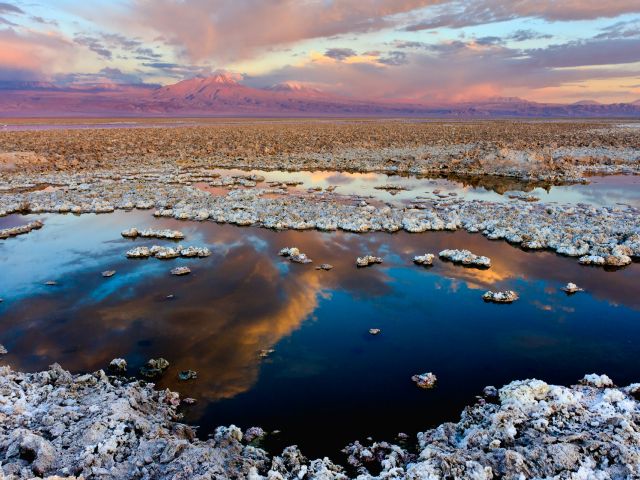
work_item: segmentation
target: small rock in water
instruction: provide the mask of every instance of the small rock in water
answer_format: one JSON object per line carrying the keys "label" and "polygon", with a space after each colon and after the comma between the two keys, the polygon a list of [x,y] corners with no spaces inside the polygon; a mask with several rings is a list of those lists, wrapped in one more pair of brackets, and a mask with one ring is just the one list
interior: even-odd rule
{"label": "small rock in water", "polygon": [[568,282],[565,287],[561,289],[568,294],[572,294],[583,291],[585,290],[579,287],[575,284],[571,282]]}
{"label": "small rock in water", "polygon": [[180,252],[181,246],[176,247],[176,248],[160,246],[154,245],[149,250],[151,255],[158,259],[172,259],[177,258],[181,256]]}
{"label": "small rock in water", "polygon": [[366,255],[362,257],[357,257],[356,262],[357,267],[365,267],[376,264],[380,264],[384,261],[381,257],[377,257],[369,255]]}
{"label": "small rock in water", "polygon": [[120,372],[121,373],[126,371],[127,369],[127,363],[125,359],[121,358],[116,358],[112,359],[109,365],[109,369],[116,372]]}
{"label": "small rock in water", "polygon": [[101,273],[102,277],[109,278],[107,277],[112,277],[117,272],[114,270],[106,270],[108,271],[104,271]]}
{"label": "small rock in water", "polygon": [[273,349],[262,349],[261,351],[260,349],[259,356],[261,358],[265,358],[269,356],[271,354],[275,352],[275,350]]}
{"label": "small rock in water", "polygon": [[127,238],[136,238],[139,234],[138,230],[135,228],[130,228],[132,229],[125,230],[121,232],[121,236]]}
{"label": "small rock in water", "polygon": [[497,291],[499,292],[488,291],[484,293],[482,297],[485,301],[489,302],[498,303],[511,303],[518,300],[519,296],[516,292],[509,290],[504,291]]}
{"label": "small rock in water", "polygon": [[187,397],[182,399],[182,402],[187,405],[193,405],[197,403],[197,400],[193,398],[189,397]]}
{"label": "small rock in water", "polygon": [[36,221],[29,223],[30,224],[4,229],[0,229],[0,239],[3,239],[28,233],[33,230],[42,228],[43,224],[41,221],[36,220]]}
{"label": "small rock in water", "polygon": [[191,258],[195,257],[202,258],[210,256],[212,252],[208,248],[204,247],[200,247],[188,246],[190,247],[183,248],[179,250],[180,255],[184,257]]}
{"label": "small rock in water", "polygon": [[323,263],[315,268],[317,270],[321,270],[328,271],[332,269],[334,267],[330,264]]}
{"label": "small rock in water", "polygon": [[50,286],[54,286],[58,285],[58,282],[56,281],[47,281],[46,280],[45,285]]}
{"label": "small rock in water", "polygon": [[169,363],[166,359],[162,358],[156,359],[150,359],[145,366],[141,367],[140,372],[141,375],[147,378],[156,378],[163,374],[165,370],[169,367]]}
{"label": "small rock in water", "polygon": [[430,389],[434,387],[437,381],[437,377],[431,372],[426,373],[413,375],[410,379],[415,382],[418,387],[425,389]]}
{"label": "small rock in water", "polygon": [[423,255],[414,256],[412,261],[416,264],[425,266],[429,266],[433,264],[433,261],[435,257],[435,255],[428,253],[427,253]]}
{"label": "small rock in water", "polygon": [[372,328],[368,330],[371,335],[377,335],[381,333],[381,330],[378,328]]}
{"label": "small rock in water", "polygon": [[166,229],[162,230],[148,229],[143,230],[139,230],[135,228],[132,228],[121,232],[121,235],[126,238],[135,238],[139,236],[145,238],[160,238],[178,240],[186,238],[181,231]]}
{"label": "small rock in water", "polygon": [[0,345],[0,355],[4,355],[8,353],[8,351],[1,343]]}
{"label": "small rock in water", "polygon": [[177,276],[182,276],[191,273],[191,271],[188,267],[182,266],[181,267],[177,267],[171,270],[170,271],[171,274]]}
{"label": "small rock in water", "polygon": [[167,295],[166,295],[165,299],[170,300],[174,299],[175,297],[175,295],[171,294]]}
{"label": "small rock in water", "polygon": [[446,249],[439,253],[440,257],[450,260],[454,263],[458,263],[469,266],[473,266],[481,268],[489,268],[491,265],[491,260],[485,256],[479,256],[474,254],[468,250]]}
{"label": "small rock in water", "polygon": [[298,248],[294,247],[285,247],[280,250],[278,254],[281,256],[285,257],[289,257],[293,255],[298,255],[300,252]]}
{"label": "small rock in water", "polygon": [[137,247],[130,250],[126,252],[127,259],[128,258],[146,258],[150,257],[152,253],[151,252],[150,248],[149,248],[145,246],[140,246],[142,247]]}
{"label": "small rock in water", "polygon": [[183,371],[178,372],[178,378],[183,381],[185,381],[198,378],[197,377],[197,372],[196,372],[192,370],[187,370]]}
{"label": "small rock in water", "polygon": [[301,252],[298,248],[294,247],[285,247],[279,251],[279,255],[285,257],[289,258],[290,262],[299,263],[303,264],[312,263],[311,259],[307,257],[307,255]]}

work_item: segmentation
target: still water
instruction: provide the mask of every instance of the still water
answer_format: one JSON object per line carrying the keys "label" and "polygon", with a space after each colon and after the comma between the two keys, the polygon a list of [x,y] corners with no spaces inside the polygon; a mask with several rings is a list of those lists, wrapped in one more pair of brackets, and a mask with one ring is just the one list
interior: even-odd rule
{"label": "still water", "polygon": [[[489,176],[462,177],[458,176],[440,178],[372,172],[367,173],[326,171],[280,171],[221,169],[210,169],[224,176],[255,174],[263,176],[266,182],[275,181],[279,182],[296,181],[302,182],[291,191],[319,188],[335,187],[335,192],[347,196],[367,197],[391,203],[400,203],[451,195],[468,200],[483,200],[497,202],[508,202],[523,201],[513,198],[512,193],[525,192],[546,203],[582,203],[598,206],[624,205],[640,209],[640,175],[616,175],[587,177],[588,183],[558,185],[530,182],[507,177]],[[207,189],[206,184],[198,185],[217,194],[226,194],[226,189],[217,188]],[[402,190],[389,191],[379,188],[389,184],[399,186]],[[258,187],[266,187],[266,183],[259,183]]]}
{"label": "still water", "polygon": [[[398,432],[412,434],[456,417],[483,387],[531,377],[568,384],[591,372],[607,373],[620,385],[640,380],[640,264],[613,272],[579,265],[576,260],[545,252],[530,252],[464,232],[369,234],[275,231],[153,218],[148,211],[101,215],[37,215],[0,217],[0,228],[42,218],[44,228],[0,243],[0,341],[10,352],[0,362],[30,372],[56,362],[77,373],[106,367],[113,357],[125,357],[132,375],[150,358],[161,356],[171,361],[170,368],[158,384],[199,400],[196,405],[184,408],[186,421],[199,426],[203,438],[218,425],[260,426],[281,432],[266,443],[274,450],[286,444],[299,444],[309,456],[332,455],[349,442],[369,437],[392,440]],[[131,227],[178,228],[187,235],[182,244],[210,247],[212,255],[206,259],[128,260],[123,254],[134,245],[171,244],[167,240],[123,239],[119,231]],[[492,258],[492,269],[479,270],[437,261],[430,269],[411,264],[412,255],[462,247]],[[488,289],[515,289],[522,298],[511,305],[485,304],[480,295]],[[315,261],[309,265],[292,264],[276,254],[284,246],[297,246]],[[433,391],[420,390],[410,380],[412,374],[433,371],[440,381]],[[367,253],[384,256],[384,264],[364,269],[355,268],[355,257]],[[569,297],[559,289],[570,280],[587,290]],[[168,270],[183,263],[193,270],[187,277],[172,277]],[[178,381],[177,372],[188,369],[197,370],[197,380]],[[329,272],[313,269],[322,262],[335,265]],[[117,270],[112,278],[101,278],[101,270]],[[275,349],[267,359],[259,357],[260,349]],[[369,335],[369,328],[381,328],[380,336]],[[59,282],[54,286],[43,285],[49,279]]]}

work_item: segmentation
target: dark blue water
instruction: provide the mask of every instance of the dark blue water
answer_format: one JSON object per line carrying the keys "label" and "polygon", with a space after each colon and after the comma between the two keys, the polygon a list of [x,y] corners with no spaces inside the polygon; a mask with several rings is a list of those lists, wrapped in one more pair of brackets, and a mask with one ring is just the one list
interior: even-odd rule
{"label": "dark blue water", "polygon": [[[77,373],[106,367],[113,357],[126,357],[132,374],[149,358],[164,356],[172,365],[158,384],[199,400],[195,406],[185,408],[185,420],[200,427],[203,438],[217,426],[231,423],[282,431],[266,443],[272,449],[295,442],[309,455],[334,455],[348,442],[369,437],[392,440],[399,431],[412,434],[456,417],[487,384],[499,386],[512,380],[534,377],[564,384],[575,382],[586,373],[607,373],[620,385],[640,380],[640,326],[640,264],[613,272],[579,265],[576,260],[545,252],[525,252],[506,244],[463,232],[372,234],[289,232],[152,218],[148,211],[103,215],[49,215],[0,218],[0,228],[40,218],[46,223],[41,230],[0,242],[0,341],[10,351],[0,361],[25,370],[43,369],[55,361]],[[181,243],[208,246],[214,254],[206,259],[127,260],[123,253],[134,245],[171,244],[165,240],[122,239],[119,231],[131,227],[180,228],[188,237]],[[447,248],[465,248],[492,258],[491,270],[471,269],[437,261],[431,269],[412,265],[412,256]],[[514,289],[522,298],[511,305],[485,304],[480,297],[486,289]],[[301,266],[276,255],[279,248],[296,245],[315,261]],[[409,377],[430,370],[438,376],[438,386],[429,392],[416,388]],[[384,256],[384,264],[364,269],[355,268],[355,257],[367,253]],[[570,280],[588,291],[568,297],[559,289]],[[168,270],[180,264],[191,266],[192,275],[173,278]],[[198,371],[198,380],[180,382],[176,373],[186,368]],[[314,264],[333,263],[332,271],[315,271]],[[104,280],[99,272],[116,269],[116,276]],[[276,351],[264,360],[258,353],[270,347]],[[369,335],[369,328],[381,328],[381,335]],[[48,279],[59,282],[54,286],[43,285]]]}

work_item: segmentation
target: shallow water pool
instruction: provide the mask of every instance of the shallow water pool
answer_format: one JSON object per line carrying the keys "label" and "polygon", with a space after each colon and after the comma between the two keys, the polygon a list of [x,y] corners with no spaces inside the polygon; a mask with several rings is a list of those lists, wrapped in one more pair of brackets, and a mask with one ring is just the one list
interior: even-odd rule
{"label": "shallow water pool", "polygon": [[[598,206],[625,205],[640,209],[640,175],[628,175],[592,176],[586,178],[589,183],[555,185],[527,182],[513,178],[492,176],[435,178],[371,172],[367,173],[326,171],[278,171],[223,169],[211,169],[223,176],[246,175],[259,175],[264,177],[266,182],[298,181],[302,183],[291,191],[318,188],[336,187],[334,191],[339,195],[368,197],[391,203],[399,203],[441,197],[453,196],[467,200],[484,200],[496,202],[506,202],[523,201],[511,197],[514,192],[524,192],[535,197],[541,202],[574,203],[583,203]],[[402,190],[387,190],[379,188],[389,184],[402,187]],[[214,188],[215,193],[223,194],[226,189]],[[267,183],[259,183],[258,188],[265,188]]]}
{"label": "shallow water pool", "polygon": [[[27,235],[0,241],[0,341],[10,352],[0,362],[33,372],[55,362],[77,373],[105,368],[113,357],[125,357],[132,375],[150,358],[163,356],[172,366],[158,384],[199,400],[196,405],[184,408],[185,420],[199,426],[203,438],[218,425],[260,426],[281,432],[267,439],[267,449],[297,443],[308,456],[335,455],[347,442],[368,437],[391,440],[400,432],[413,434],[448,420],[454,421],[486,384],[500,386],[512,380],[534,377],[563,384],[575,382],[586,373],[608,373],[618,385],[640,380],[637,358],[640,354],[640,264],[613,272],[579,265],[577,261],[548,252],[529,252],[467,232],[369,234],[275,231],[261,229],[153,218],[148,210],[100,215],[37,215],[0,217],[0,228],[42,218],[44,227]],[[210,247],[212,255],[206,259],[129,260],[123,255],[131,246],[175,243],[165,240],[121,238],[120,231],[131,227],[178,228],[187,235],[182,244]],[[412,264],[412,256],[448,248],[466,248],[493,259],[489,270],[467,268],[436,260],[430,269]],[[480,297],[488,289],[514,289],[521,299],[511,305],[485,304]],[[308,265],[293,264],[276,254],[284,246],[297,246],[315,262]],[[435,390],[419,390],[409,377],[428,370],[439,376]],[[384,264],[362,269],[355,268],[355,257],[367,253],[383,256]],[[570,297],[559,289],[570,280],[587,290]],[[184,278],[169,275],[170,268],[187,264],[193,272]],[[198,371],[197,380],[178,381],[177,372],[188,369]],[[331,271],[314,270],[320,262],[334,265]],[[112,278],[103,278],[99,272],[110,269],[118,271]],[[259,356],[262,349],[275,349],[266,359]],[[369,335],[369,328],[381,328],[378,336]]]}

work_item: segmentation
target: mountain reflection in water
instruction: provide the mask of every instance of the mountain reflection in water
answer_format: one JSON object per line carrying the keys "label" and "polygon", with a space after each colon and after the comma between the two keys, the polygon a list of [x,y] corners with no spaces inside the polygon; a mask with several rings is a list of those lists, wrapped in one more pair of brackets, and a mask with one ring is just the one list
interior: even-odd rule
{"label": "mountain reflection in water", "polygon": [[[221,424],[255,425],[282,430],[282,443],[299,443],[310,454],[328,455],[351,440],[368,436],[390,439],[401,429],[410,434],[455,417],[484,386],[532,376],[567,384],[592,371],[608,373],[619,384],[640,380],[637,366],[640,300],[638,263],[616,272],[581,266],[576,261],[547,252],[525,252],[510,245],[463,232],[368,234],[277,231],[152,218],[149,212],[123,212],[106,215],[40,215],[0,217],[0,228],[42,218],[44,229],[0,242],[0,298],[0,341],[10,351],[1,361],[31,372],[56,362],[76,372],[105,368],[113,357],[127,358],[131,375],[150,358],[164,356],[172,365],[158,384],[199,400],[186,410],[186,420],[201,425],[202,436]],[[187,235],[184,245],[208,246],[214,252],[207,259],[127,260],[123,253],[134,245],[172,244],[167,240],[123,239],[119,232],[130,226],[180,229]],[[437,260],[431,269],[412,265],[412,256],[446,248],[466,248],[492,258],[491,270],[465,268]],[[516,289],[522,298],[511,306],[485,304],[480,298],[485,289]],[[438,389],[428,392],[415,388],[408,378],[423,371],[434,371],[439,378]],[[301,266],[276,255],[280,247],[297,246],[315,262]],[[364,269],[355,268],[355,257],[367,253],[384,256],[384,264]],[[588,292],[568,297],[559,289],[571,280]],[[168,269],[187,264],[193,272],[185,277],[172,277]],[[177,380],[178,370],[195,369],[199,378],[185,382]],[[118,271],[113,278],[103,279],[99,272],[110,269]],[[322,262],[335,266],[330,272],[313,269]],[[274,348],[273,355],[261,360],[259,351]],[[376,338],[367,333],[372,326],[383,330]],[[57,286],[44,286],[46,280],[57,280]]]}

